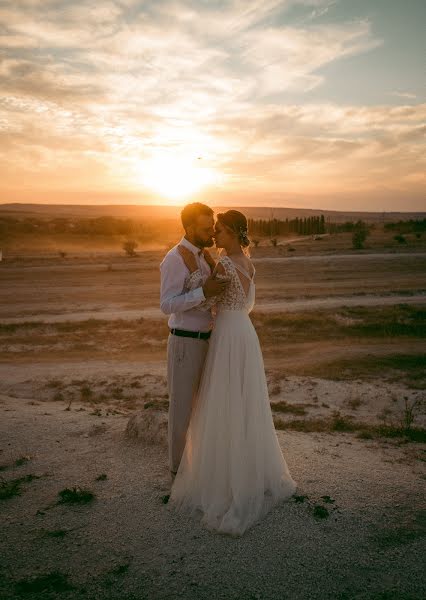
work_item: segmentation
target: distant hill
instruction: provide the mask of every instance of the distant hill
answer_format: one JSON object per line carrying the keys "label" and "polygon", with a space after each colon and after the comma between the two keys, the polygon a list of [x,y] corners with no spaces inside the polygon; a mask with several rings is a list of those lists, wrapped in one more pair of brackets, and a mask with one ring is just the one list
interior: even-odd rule
{"label": "distant hill", "polygon": [[[76,205],[16,203],[0,204],[0,216],[8,216],[18,218],[31,217],[51,219],[56,217],[93,218],[104,216],[111,216],[119,218],[168,219],[178,219],[182,206],[136,205]],[[316,209],[311,209],[256,207],[234,207],[250,218],[261,219],[269,219],[274,218],[282,220],[288,218],[318,216],[323,214],[327,221],[335,222],[356,221],[360,219],[372,223],[378,223],[412,219],[414,220],[426,218],[426,212],[363,212],[335,211]],[[213,207],[215,213],[230,210],[230,206],[222,207]]]}

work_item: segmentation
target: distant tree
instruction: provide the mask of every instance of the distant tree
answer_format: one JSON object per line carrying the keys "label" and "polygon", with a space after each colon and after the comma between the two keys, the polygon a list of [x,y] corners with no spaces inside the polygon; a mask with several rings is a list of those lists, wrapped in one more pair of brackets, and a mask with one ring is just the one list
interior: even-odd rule
{"label": "distant tree", "polygon": [[276,238],[272,238],[270,241],[272,246],[275,247],[276,247],[278,242]]}
{"label": "distant tree", "polygon": [[407,242],[406,238],[401,234],[399,234],[394,236],[394,240],[401,244],[406,244]]}
{"label": "distant tree", "polygon": [[59,254],[61,258],[65,258],[67,254],[65,251],[59,251]]}
{"label": "distant tree", "polygon": [[132,257],[136,256],[136,254],[135,250],[138,246],[137,242],[136,242],[132,240],[127,240],[123,245],[122,247],[125,252],[128,256]]}
{"label": "distant tree", "polygon": [[366,239],[369,234],[369,230],[367,224],[360,220],[354,224],[353,230],[352,241],[353,247],[356,249],[361,249],[364,247],[364,243]]}
{"label": "distant tree", "polygon": [[256,238],[254,239],[252,239],[252,243],[254,244],[255,248],[257,248],[260,242],[260,240]]}

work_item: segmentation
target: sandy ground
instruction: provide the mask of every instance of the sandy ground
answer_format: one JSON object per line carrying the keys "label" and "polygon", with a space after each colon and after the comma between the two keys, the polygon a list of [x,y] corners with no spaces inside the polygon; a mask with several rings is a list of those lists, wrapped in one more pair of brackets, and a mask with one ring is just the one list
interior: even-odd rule
{"label": "sandy ground", "polygon": [[[1,571],[0,589],[4,598],[20,597],[14,590],[17,582],[59,570],[73,588],[41,597],[126,599],[221,598],[321,599],[326,598],[425,598],[426,584],[422,564],[425,547],[425,464],[416,457],[417,445],[356,439],[352,434],[277,432],[282,449],[298,487],[297,494],[307,496],[302,503],[293,498],[280,504],[241,538],[210,534],[195,520],[177,513],[161,499],[168,492],[167,451],[165,447],[146,447],[124,436],[128,416],[110,413],[94,414],[85,405],[73,405],[68,412],[61,403],[12,398],[2,394],[0,398],[2,412],[1,463],[9,465],[22,455],[30,458],[23,466],[12,466],[5,472],[9,478],[32,474],[41,477],[23,485],[22,495],[2,502]],[[55,505],[60,490],[76,485],[94,492],[97,498],[90,504],[79,506]],[[323,520],[314,516],[315,504],[328,508],[330,515]],[[50,537],[47,532],[64,530],[63,537]],[[104,481],[95,480],[102,472],[108,476]],[[333,501],[327,503],[321,496],[329,496]]]}
{"label": "sandy ground", "polygon": [[[38,476],[22,484],[22,495],[0,501],[0,598],[133,599],[336,599],[419,600],[426,597],[426,579],[423,572],[426,523],[425,482],[425,445],[398,438],[362,439],[354,433],[277,430],[278,439],[298,488],[296,496],[280,505],[240,539],[209,533],[196,521],[176,513],[162,499],[170,491],[166,446],[148,446],[125,436],[126,422],[148,400],[166,402],[165,352],[162,344],[123,350],[121,335],[111,335],[105,348],[99,348],[101,334],[90,347],[90,329],[82,330],[82,346],[73,328],[60,339],[55,331],[49,346],[48,331],[32,339],[31,327],[16,341],[6,327],[0,365],[0,477],[9,480],[30,475]],[[158,265],[161,254],[152,252],[131,261],[123,257],[34,258],[2,263],[0,270],[0,323],[83,321],[89,319],[158,318]],[[329,418],[335,411],[370,426],[385,419],[401,419],[405,398],[412,402],[424,392],[406,385],[402,377],[336,380],[295,375],[297,366],[315,365],[322,361],[401,353],[419,355],[426,349],[421,337],[309,341],[309,335],[302,343],[282,342],[279,356],[274,350],[274,340],[266,340],[264,350],[273,415],[285,421],[296,417],[279,409],[279,402],[304,410],[308,419]],[[376,254],[368,256],[262,257],[257,262],[257,311],[315,310],[321,308],[405,304],[424,305],[426,287],[426,254]],[[96,493],[95,501],[83,506],[56,504],[60,490],[77,485]],[[58,571],[56,593],[53,576],[45,592],[25,593],[24,582]],[[426,414],[416,415],[415,426],[426,427]],[[315,506],[328,509],[328,518],[316,517]],[[28,457],[20,467],[14,463],[20,457]]]}

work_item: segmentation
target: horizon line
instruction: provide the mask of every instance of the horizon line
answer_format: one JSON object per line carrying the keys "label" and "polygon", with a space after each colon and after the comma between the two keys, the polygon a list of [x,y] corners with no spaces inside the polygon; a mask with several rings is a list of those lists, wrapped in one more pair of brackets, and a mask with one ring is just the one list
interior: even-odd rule
{"label": "horizon line", "polygon": [[[299,207],[283,206],[264,206],[256,205],[250,206],[239,204],[231,204],[227,205],[215,204],[211,204],[205,202],[201,203],[214,208],[230,208],[232,207],[239,208],[269,210],[279,209],[323,212],[340,213],[395,214],[422,214],[426,215],[426,211],[419,211],[413,210],[409,211],[395,210],[391,211],[381,210],[372,211],[366,210],[343,210]],[[182,208],[187,204],[191,204],[192,202],[180,205],[172,204],[123,204],[119,203],[111,204],[89,204],[67,203],[54,203],[32,202],[7,202],[0,203],[0,207],[16,205],[21,206],[47,206],[45,207],[66,206],[71,207],[75,206],[82,207],[122,207],[169,208],[178,210]]]}

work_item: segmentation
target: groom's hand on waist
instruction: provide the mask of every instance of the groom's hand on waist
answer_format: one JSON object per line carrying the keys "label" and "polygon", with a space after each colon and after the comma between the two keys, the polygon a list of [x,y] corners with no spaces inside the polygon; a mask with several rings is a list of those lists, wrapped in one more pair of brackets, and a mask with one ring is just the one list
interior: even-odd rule
{"label": "groom's hand on waist", "polygon": [[229,284],[230,280],[217,280],[213,274],[212,276],[208,277],[203,286],[202,287],[204,295],[206,298],[219,295],[224,292],[226,288]]}

